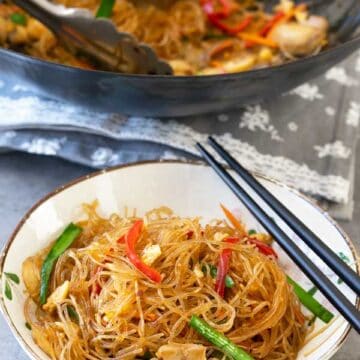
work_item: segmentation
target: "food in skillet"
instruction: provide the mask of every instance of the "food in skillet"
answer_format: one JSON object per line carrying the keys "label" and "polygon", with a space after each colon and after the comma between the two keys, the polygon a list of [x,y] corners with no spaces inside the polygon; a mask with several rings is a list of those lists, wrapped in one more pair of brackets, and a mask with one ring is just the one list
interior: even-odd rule
{"label": "food in skillet", "polygon": [[277,262],[277,255],[271,246],[271,238],[267,235],[245,230],[244,226],[223,206],[228,221],[216,220],[203,226],[198,218],[181,218],[174,215],[170,209],[163,207],[149,211],[144,217],[111,215],[107,220],[99,216],[94,203],[83,207],[88,215],[86,220],[68,226],[57,240],[24,262],[22,275],[29,296],[25,304],[25,316],[35,342],[51,359],[138,359],[191,360],[224,359],[246,360],[253,359],[295,359],[304,341],[308,323],[300,307],[300,302],[305,303],[314,315],[327,323],[334,316],[284,273]]}
{"label": "food in skillet", "polygon": [[[159,0],[152,2],[137,0],[56,0],[67,7],[82,7],[92,10],[97,16],[110,18],[120,30],[134,34],[139,40],[152,46],[161,57],[170,63],[176,75],[200,75],[238,72],[280,64],[297,58],[317,54],[327,43],[328,23],[325,18],[311,14],[304,3],[295,5],[293,1],[283,0],[268,14],[264,9],[264,2],[248,0]],[[9,2],[0,5],[0,46],[17,50],[36,57],[65,64],[86,68],[94,68],[87,60],[76,57],[63,48],[49,30],[37,21],[24,13]]]}

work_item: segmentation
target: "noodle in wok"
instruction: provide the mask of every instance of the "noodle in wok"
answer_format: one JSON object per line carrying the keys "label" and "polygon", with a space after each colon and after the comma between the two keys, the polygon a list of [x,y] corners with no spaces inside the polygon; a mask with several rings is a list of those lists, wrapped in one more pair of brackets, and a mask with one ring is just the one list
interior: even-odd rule
{"label": "noodle in wok", "polygon": [[[153,2],[139,0],[116,0],[111,11],[111,19],[119,30],[131,33],[142,42],[152,46],[159,56],[169,62],[176,75],[203,75],[238,72],[280,64],[293,59],[314,54],[320,51],[327,44],[328,22],[324,17],[312,15],[304,3],[297,5],[291,0],[282,0],[270,11],[264,9],[264,2],[252,0],[160,0]],[[0,46],[17,50],[36,57],[69,65],[92,69],[95,65],[91,64],[88,60],[72,54],[64,48],[47,28],[34,19],[25,14],[9,1],[0,5]],[[96,14],[102,2],[101,0],[56,0],[55,2],[70,7],[80,7],[88,9]]]}

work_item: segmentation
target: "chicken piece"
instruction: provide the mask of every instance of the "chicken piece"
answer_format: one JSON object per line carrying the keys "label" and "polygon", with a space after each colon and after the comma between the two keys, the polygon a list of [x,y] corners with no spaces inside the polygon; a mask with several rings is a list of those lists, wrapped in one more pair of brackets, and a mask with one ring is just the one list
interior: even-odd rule
{"label": "chicken piece", "polygon": [[194,270],[195,276],[199,279],[204,277],[204,274],[199,263],[195,265]]}
{"label": "chicken piece", "polygon": [[143,262],[147,265],[149,266],[152,265],[161,254],[162,253],[161,250],[160,246],[157,244],[155,245],[147,245],[144,249],[141,257]]}
{"label": "chicken piece", "polygon": [[22,265],[22,277],[26,288],[31,298],[34,299],[38,297],[40,289],[40,281],[41,261],[35,255],[34,257],[30,257],[25,260]]}
{"label": "chicken piece", "polygon": [[56,288],[53,292],[48,298],[46,304],[43,305],[43,308],[45,311],[52,312],[56,309],[56,305],[60,302],[67,298],[69,291],[70,282],[67,279],[63,284]]}
{"label": "chicken piece", "polygon": [[203,345],[189,344],[168,344],[160,347],[156,354],[157,357],[161,360],[206,360],[206,349]]}
{"label": "chicken piece", "polygon": [[42,265],[46,256],[50,250],[53,244],[50,245],[43,249],[35,255],[27,258],[22,265],[22,278],[27,291],[32,299],[36,302],[38,301],[40,290],[40,276]]}
{"label": "chicken piece", "polygon": [[270,35],[271,39],[277,43],[282,51],[287,55],[291,57],[303,56],[310,55],[323,45],[326,39],[326,30],[317,26],[310,25],[309,23],[301,24],[294,22],[277,25]]}
{"label": "chicken piece", "polygon": [[329,23],[327,19],[321,16],[313,15],[312,15],[307,18],[306,23],[308,25],[318,29],[324,32],[326,34],[329,29]]}

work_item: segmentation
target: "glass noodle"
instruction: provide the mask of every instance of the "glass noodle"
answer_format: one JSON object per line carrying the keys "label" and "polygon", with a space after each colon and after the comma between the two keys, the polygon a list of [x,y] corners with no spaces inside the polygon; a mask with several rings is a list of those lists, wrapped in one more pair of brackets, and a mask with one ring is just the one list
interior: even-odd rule
{"label": "glass noodle", "polygon": [[[204,345],[208,359],[220,353],[188,324],[193,314],[202,319],[210,326],[257,359],[277,360],[282,359],[295,359],[304,341],[306,328],[298,300],[287,280],[286,276],[273,257],[264,256],[253,244],[248,242],[242,233],[221,220],[215,220],[206,225],[202,225],[199,218],[181,218],[174,215],[170,209],[163,207],[149,211],[143,218],[143,227],[135,245],[135,251],[144,262],[161,274],[161,282],[154,282],[138,269],[127,256],[127,234],[139,218],[132,216],[120,216],[116,214],[107,219],[100,217],[94,204],[84,206],[88,219],[75,224],[83,229],[81,234],[57,260],[50,279],[47,303],[41,307],[39,300],[41,266],[52,245],[26,260],[23,265],[23,277],[29,296],[24,309],[34,340],[49,357],[55,359],[131,359],[149,352],[154,356],[167,343]],[[232,250],[227,273],[233,281],[232,287],[226,287],[224,298],[215,291],[215,279],[203,267],[217,266],[224,248]],[[239,241],[232,244],[223,240],[229,237],[239,237]]]}

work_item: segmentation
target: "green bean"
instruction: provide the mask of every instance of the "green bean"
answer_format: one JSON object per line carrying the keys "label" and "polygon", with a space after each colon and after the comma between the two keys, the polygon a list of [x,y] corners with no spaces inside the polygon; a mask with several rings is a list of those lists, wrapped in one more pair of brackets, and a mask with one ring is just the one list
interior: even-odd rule
{"label": "green bean", "polygon": [[301,303],[310,311],[317,317],[326,323],[330,322],[334,316],[334,315],[322,305],[313,297],[311,293],[308,292],[292,279],[287,275],[287,282],[292,285],[295,293],[298,297]]}
{"label": "green bean", "polygon": [[198,317],[194,315],[191,318],[189,325],[197,331],[201,335],[211,343],[217,347],[234,360],[253,360],[253,358],[245,351],[239,347],[224,335],[214,329],[203,320]]}
{"label": "green bean", "polygon": [[40,287],[40,302],[42,305],[46,303],[49,284],[51,274],[56,261],[71,245],[74,241],[80,234],[82,232],[82,228],[72,223],[70,223],[63,232],[58,238],[48,254],[45,259],[42,266],[40,276],[41,280]]}

